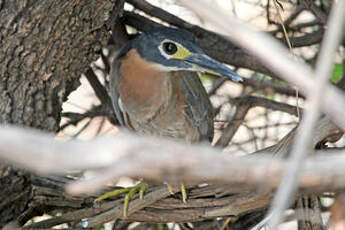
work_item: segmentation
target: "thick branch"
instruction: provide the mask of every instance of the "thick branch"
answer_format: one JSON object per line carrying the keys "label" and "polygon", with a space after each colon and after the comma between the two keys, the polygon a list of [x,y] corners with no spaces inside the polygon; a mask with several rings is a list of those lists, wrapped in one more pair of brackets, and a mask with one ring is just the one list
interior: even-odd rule
{"label": "thick branch", "polygon": [[[266,208],[271,198],[271,194],[249,192],[248,188],[260,185],[277,187],[286,162],[282,160],[263,155],[247,158],[236,158],[221,154],[218,150],[205,146],[187,146],[181,143],[140,137],[130,134],[124,134],[118,135],[113,138],[102,138],[94,141],[86,142],[71,141],[67,142],[57,141],[45,134],[15,128],[5,127],[0,130],[0,157],[17,162],[22,166],[26,164],[31,170],[48,173],[51,169],[62,174],[65,170],[91,168],[97,169],[104,168],[109,168],[94,179],[79,184],[74,184],[74,189],[88,191],[92,188],[99,188],[104,178],[115,179],[122,175],[143,177],[149,179],[163,181],[186,181],[229,182],[229,186],[213,185],[193,189],[189,194],[189,202],[184,204],[178,199],[167,198],[163,200],[154,202],[149,198],[146,204],[136,198],[131,204],[134,212],[145,206],[146,208],[136,212],[128,217],[128,220],[158,222],[179,222],[203,220],[217,216],[236,215],[259,209]],[[326,157],[309,159],[302,173],[300,184],[304,191],[328,191],[340,189],[345,187],[343,164],[345,160],[343,155],[329,155]],[[52,219],[41,222],[35,227],[49,227],[62,223],[88,218],[89,227],[108,221],[116,216],[120,218],[122,197],[117,197],[115,201],[108,202],[92,207],[74,211]],[[320,121],[313,140],[315,145],[328,137],[336,136],[342,133],[325,118]],[[56,200],[61,205],[71,205],[77,207],[90,207],[92,201],[81,198],[68,198],[72,201],[59,202],[67,198],[59,198],[38,202],[36,206],[52,204]],[[281,156],[288,151],[295,130],[270,150]],[[167,196],[166,189],[152,188],[146,196],[158,195],[159,199]],[[37,189],[37,195],[43,197],[46,191],[52,196],[50,191]],[[25,144],[25,148],[21,148],[17,143],[19,137]],[[54,196],[67,196],[62,193],[54,193]],[[235,196],[229,194],[241,193]]]}
{"label": "thick branch", "polygon": [[[94,169],[108,169],[102,175],[93,180],[85,181],[70,187],[70,191],[77,192],[85,192],[94,190],[121,176],[141,177],[146,179],[158,181],[184,181],[197,182],[204,181],[213,182],[242,183],[252,186],[260,184],[269,175],[276,175],[268,182],[269,186],[276,186],[279,182],[282,171],[286,163],[278,159],[272,159],[267,156],[248,157],[242,158],[230,157],[207,145],[199,145],[191,146],[181,143],[177,143],[167,140],[159,140],[155,138],[146,138],[127,133],[119,134],[112,138],[99,138],[93,141],[86,142],[74,141],[63,142],[54,140],[54,138],[38,132],[10,127],[3,127],[0,131],[1,138],[0,143],[0,157],[10,163],[41,173],[65,173],[69,170]],[[343,166],[344,160],[343,155],[319,159],[310,158],[302,172],[301,186],[306,188],[315,187],[331,189],[344,186],[345,182],[340,179],[334,184],[335,175],[344,174]],[[329,136],[342,134],[334,125],[324,119],[319,122],[320,130],[316,133],[313,141],[315,145]],[[291,143],[284,139],[278,144],[284,147],[278,151],[288,150]],[[23,145],[18,145],[18,138],[22,141]],[[318,181],[318,185],[310,182],[314,180]],[[324,180],[325,176],[329,180]]]}

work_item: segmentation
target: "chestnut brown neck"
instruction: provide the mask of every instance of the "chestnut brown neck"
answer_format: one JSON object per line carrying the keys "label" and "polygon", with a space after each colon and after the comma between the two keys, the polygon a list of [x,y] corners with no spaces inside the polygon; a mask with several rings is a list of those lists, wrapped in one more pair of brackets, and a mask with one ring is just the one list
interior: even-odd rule
{"label": "chestnut brown neck", "polygon": [[130,116],[140,118],[147,119],[154,115],[169,99],[171,95],[171,82],[168,73],[162,71],[154,64],[142,58],[135,49],[131,49],[122,60],[120,71],[121,78],[120,89],[120,96],[125,110]]}

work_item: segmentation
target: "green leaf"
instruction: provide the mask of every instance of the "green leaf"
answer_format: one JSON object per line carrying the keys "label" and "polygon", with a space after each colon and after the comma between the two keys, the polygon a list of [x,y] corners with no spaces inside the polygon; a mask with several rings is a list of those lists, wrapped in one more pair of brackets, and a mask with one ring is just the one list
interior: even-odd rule
{"label": "green leaf", "polygon": [[98,230],[103,230],[104,229],[103,225],[98,225],[100,226],[97,226],[93,229]]}
{"label": "green leaf", "polygon": [[343,64],[335,64],[333,68],[333,72],[332,74],[331,81],[334,83],[338,83],[341,79],[343,75]]}
{"label": "green leaf", "polygon": [[329,8],[330,4],[330,0],[321,0],[322,4],[328,8]]}
{"label": "green leaf", "polygon": [[257,78],[260,80],[271,80],[273,79],[269,76],[261,73],[257,73]]}
{"label": "green leaf", "polygon": [[267,93],[266,98],[270,100],[274,100],[275,98],[275,94],[268,94]]}

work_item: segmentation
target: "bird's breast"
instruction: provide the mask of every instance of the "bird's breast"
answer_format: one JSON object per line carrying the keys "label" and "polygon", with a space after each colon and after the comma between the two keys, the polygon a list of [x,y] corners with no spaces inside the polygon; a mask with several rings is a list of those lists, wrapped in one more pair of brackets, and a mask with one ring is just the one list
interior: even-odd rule
{"label": "bird's breast", "polygon": [[179,85],[175,82],[180,80],[180,79],[169,77],[171,81],[171,88],[172,92],[168,100],[155,110],[151,115],[150,119],[142,119],[135,116],[129,114],[130,122],[131,126],[137,131],[144,134],[184,139],[190,142],[200,141],[201,137],[197,127],[194,127],[188,119],[184,111],[186,106],[190,106],[185,104],[183,92],[179,90]]}
{"label": "bird's breast", "polygon": [[120,70],[120,75],[121,79],[119,88],[121,100],[125,111],[133,118],[138,119],[150,119],[169,99],[171,92],[169,79],[167,73],[160,70],[152,63],[140,57],[136,50],[130,50],[123,59]]}
{"label": "bird's breast", "polygon": [[181,80],[178,74],[183,74],[183,72],[170,72],[148,71],[149,65],[136,65],[136,68],[132,68],[126,69],[126,65],[130,65],[130,62],[123,62],[121,71],[120,95],[124,111],[128,116],[130,126],[138,132],[146,134],[153,135],[185,139],[192,142],[200,140],[200,135],[196,127],[193,127],[187,118],[184,111],[186,106],[184,95],[184,91],[181,85]]}

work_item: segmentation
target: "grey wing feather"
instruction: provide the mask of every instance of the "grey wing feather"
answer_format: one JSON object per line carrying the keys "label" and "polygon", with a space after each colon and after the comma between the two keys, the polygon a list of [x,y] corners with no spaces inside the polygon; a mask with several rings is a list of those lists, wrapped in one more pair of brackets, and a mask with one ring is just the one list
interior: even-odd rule
{"label": "grey wing feather", "polygon": [[110,74],[110,86],[109,90],[110,92],[110,96],[112,100],[112,104],[115,112],[116,117],[119,122],[121,126],[125,126],[124,114],[119,103],[121,99],[120,100],[119,89],[120,75],[119,70],[118,72],[121,62],[115,59],[112,64]]}
{"label": "grey wing feather", "polygon": [[185,98],[186,104],[190,106],[185,106],[185,113],[189,119],[193,126],[197,127],[202,137],[207,140],[212,141],[214,133],[213,116],[213,108],[211,104],[207,94],[196,72],[186,72],[182,78],[181,77],[182,82],[182,86],[186,93]]}

